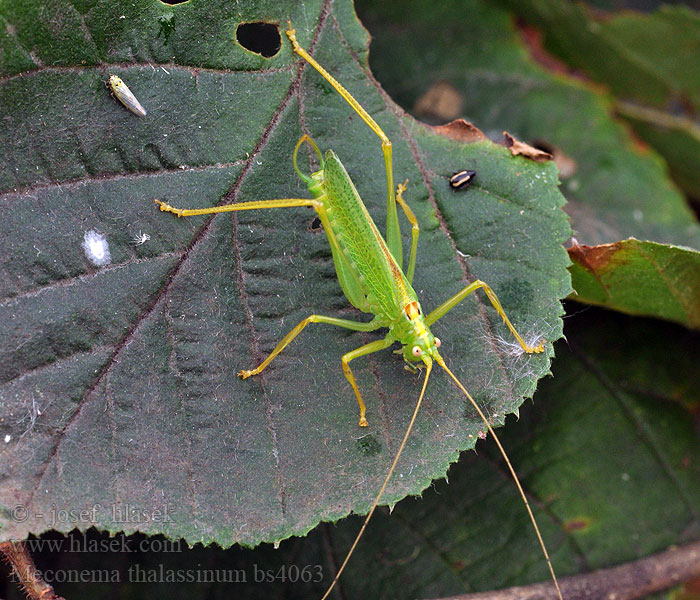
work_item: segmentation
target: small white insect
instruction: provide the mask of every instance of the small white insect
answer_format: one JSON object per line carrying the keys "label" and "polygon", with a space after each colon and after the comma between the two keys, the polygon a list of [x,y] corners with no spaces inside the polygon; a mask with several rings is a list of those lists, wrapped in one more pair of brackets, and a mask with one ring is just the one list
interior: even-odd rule
{"label": "small white insect", "polygon": [[132,244],[136,246],[138,246],[144,244],[148,241],[150,240],[150,235],[146,233],[139,231],[132,239]]}
{"label": "small white insect", "polygon": [[82,247],[89,261],[96,266],[103,266],[111,263],[111,257],[107,240],[104,236],[93,230],[85,232]]}
{"label": "small white insect", "polygon": [[115,97],[130,111],[136,115],[142,117],[147,115],[146,111],[125,83],[117,75],[110,75],[109,80],[109,85]]}
{"label": "small white insect", "polygon": [[12,437],[11,435],[7,434],[6,436],[5,434],[4,441],[5,443],[9,443],[11,441]]}

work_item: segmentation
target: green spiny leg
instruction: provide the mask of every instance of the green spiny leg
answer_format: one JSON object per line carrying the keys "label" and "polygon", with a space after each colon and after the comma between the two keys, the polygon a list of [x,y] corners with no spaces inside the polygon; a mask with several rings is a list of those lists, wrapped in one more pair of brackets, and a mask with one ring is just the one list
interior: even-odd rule
{"label": "green spiny leg", "polygon": [[376,122],[350,93],[334,78],[303,48],[299,45],[290,22],[288,20],[288,29],[286,33],[292,44],[293,50],[319,72],[330,84],[350,105],[381,140],[386,172],[387,190],[386,243],[397,264],[402,265],[402,246],[394,188],[392,158],[392,143]]}
{"label": "green spiny leg", "polygon": [[467,286],[460,292],[456,294],[427,315],[424,322],[429,326],[441,318],[469,295],[481,287],[484,290],[491,303],[503,320],[525,352],[530,353],[539,353],[543,351],[545,342],[543,339],[537,346],[531,346],[526,343],[509,320],[498,298],[490,286],[481,280],[477,280]]}
{"label": "green spiny leg", "polygon": [[242,370],[237,374],[243,379],[258,374],[263,371],[278,354],[310,323],[325,323],[357,331],[372,331],[377,329],[381,326],[375,320],[368,322],[359,322],[320,315],[312,314],[297,325],[282,339],[264,361],[257,367],[251,370]]}
{"label": "green spiny leg", "polygon": [[401,195],[407,190],[408,179],[403,183],[398,184],[396,192],[396,201],[402,209],[407,219],[410,223],[412,227],[411,234],[411,247],[409,256],[408,267],[406,274],[408,280],[412,285],[415,267],[417,247],[420,229],[416,218],[413,212]]}
{"label": "green spiny leg", "polygon": [[360,410],[360,416],[359,425],[362,427],[368,427],[368,422],[365,415],[366,408],[357,385],[353,374],[349,365],[350,361],[356,358],[385,349],[392,344],[394,340],[385,338],[385,339],[372,342],[364,345],[343,355],[342,360],[343,371],[351,386],[356,396]]}

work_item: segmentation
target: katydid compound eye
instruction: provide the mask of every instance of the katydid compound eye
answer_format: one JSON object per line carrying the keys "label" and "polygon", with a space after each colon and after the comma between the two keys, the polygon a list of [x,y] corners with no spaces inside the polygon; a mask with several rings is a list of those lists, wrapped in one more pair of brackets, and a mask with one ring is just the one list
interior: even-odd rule
{"label": "katydid compound eye", "polygon": [[441,345],[441,341],[439,338],[435,337],[434,339],[434,343],[435,347],[439,348]]}
{"label": "katydid compound eye", "polygon": [[420,347],[418,346],[414,346],[412,349],[412,354],[417,357],[419,357],[422,353],[422,351]]}

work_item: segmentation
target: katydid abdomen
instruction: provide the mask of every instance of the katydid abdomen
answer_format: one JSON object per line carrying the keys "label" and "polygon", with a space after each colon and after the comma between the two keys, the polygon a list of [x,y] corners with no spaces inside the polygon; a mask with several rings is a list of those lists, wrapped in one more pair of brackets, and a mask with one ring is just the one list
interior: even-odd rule
{"label": "katydid abdomen", "polygon": [[[322,171],[324,195],[323,200],[331,231],[326,233],[334,237],[342,252],[341,262],[336,260],[336,269],[341,287],[352,304],[362,311],[374,314],[382,326],[386,327],[401,317],[402,310],[407,304],[416,300],[416,295],[390,251],[354,186],[352,181],[335,153],[329,149],[326,154]],[[350,284],[349,275],[360,289],[364,302],[356,304],[353,300],[353,292],[346,289]]]}

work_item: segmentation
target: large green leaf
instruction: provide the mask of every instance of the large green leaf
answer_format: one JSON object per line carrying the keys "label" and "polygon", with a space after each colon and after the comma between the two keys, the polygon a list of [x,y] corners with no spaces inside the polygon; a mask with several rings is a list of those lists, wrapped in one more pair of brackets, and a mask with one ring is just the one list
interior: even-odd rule
{"label": "large green leaf", "polygon": [[548,45],[577,68],[585,69],[595,79],[607,83],[615,95],[657,106],[663,106],[682,97],[696,109],[700,109],[700,73],[692,66],[697,64],[700,47],[700,16],[687,6],[661,6],[657,11],[650,14],[628,11],[597,17],[596,13],[583,3],[572,3],[559,0],[528,0],[521,2],[503,1],[530,21],[544,27]]}
{"label": "large green leaf", "polygon": [[[7,156],[1,167],[2,344],[0,402],[2,538],[16,538],[53,528],[62,531],[94,525],[109,532],[138,530],[205,542],[255,544],[305,533],[317,523],[367,509],[386,472],[419,390],[421,377],[404,373],[401,362],[388,351],[352,363],[369,407],[370,430],[357,428],[357,407],[340,368],[340,355],[376,337],[323,326],[310,327],[259,377],[241,382],[234,373],[258,363],[291,327],[312,312],[357,319],[337,285],[328,245],[309,210],[274,210],[180,220],[157,212],[153,197],[192,207],[222,202],[308,195],[290,165],[293,146],[304,131],[339,154],[381,227],[385,205],[385,180],[378,139],[317,74],[301,67],[284,36],[278,54],[267,60],[236,43],[236,27],[242,22],[294,23],[300,40],[372,113],[393,141],[396,179],[410,179],[408,198],[422,227],[415,287],[428,311],[478,277],[492,284],[514,322],[530,337],[558,338],[561,332],[559,299],[570,291],[563,242],[569,235],[554,165],[534,163],[485,141],[467,145],[438,135],[400,111],[370,76],[366,63],[367,37],[348,2],[310,3],[291,9],[273,2],[157,4],[143,1],[94,5],[31,2],[2,7],[6,53],[0,89],[0,144]],[[496,424],[518,407],[549,367],[551,352],[531,357],[512,356],[509,334],[485,299],[477,294],[432,327],[443,340],[444,354]],[[388,503],[421,491],[476,440],[483,426],[443,375],[435,373],[413,437],[384,500]],[[127,112],[104,86],[109,73],[119,74],[149,113],[143,119]],[[89,261],[82,246],[87,232],[98,232],[109,244],[111,263],[97,267]],[[479,186],[454,194],[446,180],[453,170],[478,164]]]}

